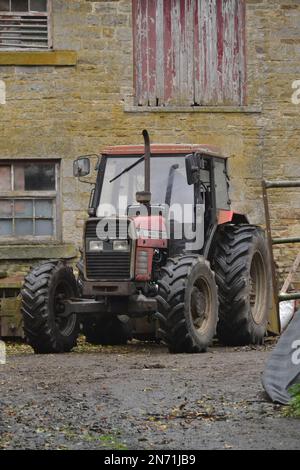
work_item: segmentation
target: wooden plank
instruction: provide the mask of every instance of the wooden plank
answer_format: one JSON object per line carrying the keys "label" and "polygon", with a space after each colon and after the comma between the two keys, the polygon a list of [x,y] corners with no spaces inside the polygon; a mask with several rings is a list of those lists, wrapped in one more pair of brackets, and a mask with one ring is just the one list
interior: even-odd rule
{"label": "wooden plank", "polygon": [[157,8],[157,0],[145,0],[148,2],[147,21],[147,44],[148,66],[147,72],[148,76],[148,102],[149,106],[156,106],[157,102],[156,86],[157,76],[156,60],[157,46],[156,24]]}
{"label": "wooden plank", "polygon": [[217,12],[216,10],[217,18],[217,104],[223,105],[223,65],[224,43],[224,27],[223,6],[223,2],[218,0],[217,5]]}
{"label": "wooden plank", "polygon": [[178,30],[179,34],[178,37],[179,41],[178,48],[179,66],[178,75],[178,104],[182,105],[187,104],[187,81],[188,59],[188,47],[186,33],[186,26],[187,0],[179,0],[179,7]]}
{"label": "wooden plank", "polygon": [[194,30],[195,4],[195,0],[186,0],[185,5],[185,12],[184,23],[182,19],[182,23],[184,28],[184,37],[182,42],[185,45],[184,52],[186,60],[186,63],[181,63],[182,75],[181,87],[182,99],[183,104],[190,105],[194,105]]}
{"label": "wooden plank", "polygon": [[239,52],[239,63],[240,95],[240,100],[239,104],[242,106],[247,104],[247,75],[246,52],[246,0],[240,0],[238,3],[239,30],[239,39],[240,43]]}
{"label": "wooden plank", "polygon": [[244,104],[245,90],[245,4],[244,0],[223,0],[223,18],[224,30],[223,41],[225,46],[223,52],[223,103],[230,105],[239,105]]}
{"label": "wooden plank", "polygon": [[299,253],[296,258],[296,259],[293,264],[287,277],[281,290],[280,294],[286,294],[298,269],[300,265],[300,253]]}
{"label": "wooden plank", "polygon": [[171,44],[171,52],[173,59],[173,65],[172,88],[172,94],[168,102],[173,105],[181,105],[180,97],[180,44],[181,40],[180,13],[180,0],[171,0],[171,29],[172,33]]}
{"label": "wooden plank", "polygon": [[218,65],[217,38],[217,17],[216,0],[207,0],[206,5],[207,44],[206,52],[206,56],[205,58],[206,62],[207,76],[206,75],[205,102],[206,104],[217,105],[217,92],[218,88],[217,77],[218,79],[217,70]]}
{"label": "wooden plank", "polygon": [[159,106],[164,105],[164,82],[165,78],[164,69],[164,0],[157,0],[156,21],[156,97],[157,101],[156,105]]}
{"label": "wooden plank", "polygon": [[147,55],[147,37],[146,32],[147,18],[146,14],[147,10],[147,2],[144,0],[133,0],[133,17],[134,39],[135,44],[134,45],[135,77],[134,81],[135,85],[135,89],[136,105],[147,105],[147,94],[148,82],[144,82],[144,77],[147,77],[148,56]]}
{"label": "wooden plank", "polygon": [[173,79],[175,72],[175,63],[172,45],[172,33],[173,35],[172,26],[172,20],[171,13],[173,4],[173,0],[164,0],[164,53],[163,51],[164,59],[164,103],[166,106],[169,105],[173,94]]}
{"label": "wooden plank", "polygon": [[140,9],[141,13],[140,18],[140,52],[141,60],[140,58],[141,68],[141,72],[139,77],[140,81],[140,89],[141,91],[140,96],[140,100],[139,104],[144,105],[148,105],[148,98],[149,80],[148,57],[149,52],[148,45],[148,33],[147,29],[148,25],[148,0],[140,0]]}
{"label": "wooden plank", "polygon": [[132,20],[133,42],[133,77],[134,99],[134,105],[138,105],[139,98],[138,100],[140,90],[138,89],[139,81],[138,77],[139,73],[139,55],[138,32],[138,0],[132,0]]}
{"label": "wooden plank", "polygon": [[234,24],[232,12],[232,6],[233,0],[223,1],[222,13],[224,29],[223,30],[223,40],[224,44],[223,57],[222,73],[223,77],[223,101],[226,105],[232,103],[232,87],[233,83],[232,68],[232,47],[234,36]]}
{"label": "wooden plank", "polygon": [[200,77],[200,54],[199,31],[199,0],[195,0],[194,11],[194,23],[193,27],[194,33],[194,85],[193,83],[194,89],[194,104],[199,106],[200,102],[200,97],[199,93],[200,89],[199,85]]}
{"label": "wooden plank", "polygon": [[199,63],[199,74],[198,93],[198,97],[199,105],[203,105],[206,104],[206,99],[207,93],[206,89],[208,84],[207,56],[207,41],[208,37],[207,30],[207,15],[206,0],[199,0],[198,12],[199,16],[198,22],[199,48],[199,56],[200,54]]}

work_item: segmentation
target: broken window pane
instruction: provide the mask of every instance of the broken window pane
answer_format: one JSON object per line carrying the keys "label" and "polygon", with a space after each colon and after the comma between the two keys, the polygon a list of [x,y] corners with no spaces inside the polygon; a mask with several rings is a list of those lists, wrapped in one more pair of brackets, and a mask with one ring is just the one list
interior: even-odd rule
{"label": "broken window pane", "polygon": [[0,0],[0,11],[9,11],[9,0]]}
{"label": "broken window pane", "polygon": [[36,191],[48,191],[55,190],[55,164],[47,163],[28,163],[23,165],[15,164],[15,190]]}
{"label": "broken window pane", "polygon": [[28,0],[11,0],[11,11],[17,12],[21,12],[28,11]]}
{"label": "broken window pane", "polygon": [[10,191],[11,189],[11,166],[6,166],[0,165],[0,191]]}
{"label": "broken window pane", "polygon": [[33,201],[21,200],[15,200],[15,217],[19,218],[20,217],[33,217]]}
{"label": "broken window pane", "polygon": [[47,10],[47,0],[31,0],[30,3],[30,9],[31,11],[35,11],[46,12]]}
{"label": "broken window pane", "polygon": [[0,200],[0,217],[11,217],[12,215],[12,213],[13,201],[9,200]]}
{"label": "broken window pane", "polygon": [[11,236],[12,234],[12,221],[10,220],[0,220],[0,237]]}
{"label": "broken window pane", "polygon": [[35,225],[35,235],[38,236],[49,236],[53,235],[53,221],[51,220],[36,220]]}
{"label": "broken window pane", "polygon": [[15,235],[18,236],[24,236],[33,235],[33,220],[20,219],[16,219],[15,222]]}
{"label": "broken window pane", "polygon": [[45,218],[51,218],[52,216],[52,207],[53,205],[52,200],[37,200],[35,203],[35,217],[40,218],[40,217]]}

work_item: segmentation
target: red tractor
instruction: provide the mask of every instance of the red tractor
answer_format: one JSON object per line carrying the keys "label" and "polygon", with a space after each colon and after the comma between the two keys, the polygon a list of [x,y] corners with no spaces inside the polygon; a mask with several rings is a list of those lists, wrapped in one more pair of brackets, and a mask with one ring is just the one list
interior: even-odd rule
{"label": "red tractor", "polygon": [[[58,353],[71,351],[81,330],[89,342],[96,344],[124,344],[130,337],[164,341],[172,353],[196,353],[206,351],[216,334],[224,345],[261,344],[265,336],[270,305],[270,261],[264,233],[258,226],[250,225],[246,216],[232,211],[230,207],[227,161],[216,149],[202,145],[150,145],[149,134],[144,130],[144,146],[129,146],[109,147],[103,153],[97,165],[97,179],[91,195],[88,219],[84,229],[82,257],[77,266],[79,274],[76,280],[72,268],[61,261],[50,261],[34,267],[26,277],[22,293],[22,309],[26,338],[36,353]],[[74,175],[81,178],[90,174],[90,159],[85,156],[74,161]]]}

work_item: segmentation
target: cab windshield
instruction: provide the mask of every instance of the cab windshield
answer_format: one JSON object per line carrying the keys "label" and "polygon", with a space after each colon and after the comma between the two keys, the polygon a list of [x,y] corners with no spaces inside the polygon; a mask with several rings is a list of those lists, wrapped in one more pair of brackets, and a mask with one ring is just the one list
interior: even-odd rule
{"label": "cab windshield", "polygon": [[[107,157],[99,207],[97,211],[97,217],[121,215],[126,215],[128,207],[137,204],[136,199],[136,192],[143,191],[144,187],[144,162],[142,162],[114,181],[110,182],[125,169],[129,167],[138,160],[141,156],[131,157],[121,157]],[[194,198],[193,186],[189,186],[186,179],[185,160],[185,156],[164,156],[151,156],[151,194],[152,192],[151,204],[178,204],[182,205],[193,204]]]}

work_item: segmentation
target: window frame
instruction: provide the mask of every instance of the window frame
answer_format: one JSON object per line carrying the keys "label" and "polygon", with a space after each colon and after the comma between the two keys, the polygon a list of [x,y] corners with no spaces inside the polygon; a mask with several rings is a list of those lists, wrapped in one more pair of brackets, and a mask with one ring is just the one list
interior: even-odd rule
{"label": "window frame", "polygon": [[[2,16],[6,17],[21,16],[25,16],[29,17],[40,16],[47,18],[47,47],[23,47],[11,46],[7,47],[0,44],[0,52],[15,51],[45,51],[52,50],[53,48],[52,20],[52,0],[47,0],[47,12],[25,11],[19,11],[21,12],[13,11],[4,11],[0,10],[0,20]],[[29,8],[30,6],[30,0],[29,0]],[[11,5],[11,0],[9,0],[9,1]]]}
{"label": "window frame", "polygon": [[[53,204],[53,215],[51,219],[53,222],[53,235],[49,236],[37,236],[33,235],[23,236],[18,236],[14,235],[10,236],[0,236],[0,244],[36,244],[40,243],[51,244],[61,242],[62,238],[61,215],[61,162],[59,159],[22,159],[10,160],[0,159],[0,166],[10,166],[11,176],[11,190],[0,191],[0,199],[7,200],[52,200]],[[50,163],[55,165],[55,177],[56,189],[51,191],[28,191],[24,190],[20,191],[16,191],[13,189],[14,165],[26,164],[27,163]],[[24,218],[17,218],[13,213],[12,217],[7,217],[7,219],[15,220]],[[34,213],[32,217],[23,217],[26,219],[35,220]]]}

